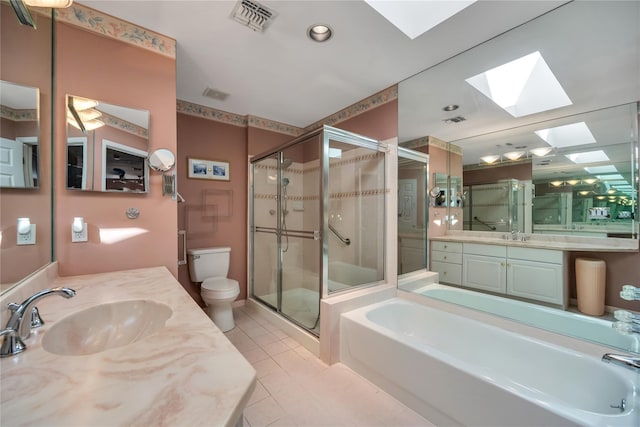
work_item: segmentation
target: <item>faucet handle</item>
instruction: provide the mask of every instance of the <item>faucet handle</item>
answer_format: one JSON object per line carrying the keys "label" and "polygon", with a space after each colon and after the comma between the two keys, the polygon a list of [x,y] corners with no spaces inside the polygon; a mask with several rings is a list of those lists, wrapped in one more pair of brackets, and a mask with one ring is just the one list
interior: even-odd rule
{"label": "faucet handle", "polygon": [[[46,324],[39,314],[37,307],[33,307],[30,317],[30,327],[33,329],[38,328]],[[8,308],[11,312],[15,312],[21,305],[14,303],[9,303]]]}
{"label": "faucet handle", "polygon": [[15,355],[22,352],[26,349],[26,346],[20,337],[17,331],[13,329],[8,328],[0,331],[0,336],[4,337],[2,344],[0,348],[0,357],[7,357]]}
{"label": "faucet handle", "polygon": [[44,325],[45,323],[44,321],[39,314],[39,311],[37,307],[33,307],[32,309],[31,316],[31,328],[33,329],[38,328]]}

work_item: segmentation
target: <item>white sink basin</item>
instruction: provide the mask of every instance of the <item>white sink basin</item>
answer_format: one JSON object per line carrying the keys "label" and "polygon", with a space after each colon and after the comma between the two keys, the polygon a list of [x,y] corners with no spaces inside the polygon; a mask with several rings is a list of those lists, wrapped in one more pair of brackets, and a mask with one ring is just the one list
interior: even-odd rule
{"label": "white sink basin", "polygon": [[163,327],[172,314],[171,308],[167,305],[145,300],[131,300],[98,305],[73,314],[62,319],[51,326],[44,334],[42,342],[44,350],[55,354],[66,355],[88,355],[127,345],[149,336]]}

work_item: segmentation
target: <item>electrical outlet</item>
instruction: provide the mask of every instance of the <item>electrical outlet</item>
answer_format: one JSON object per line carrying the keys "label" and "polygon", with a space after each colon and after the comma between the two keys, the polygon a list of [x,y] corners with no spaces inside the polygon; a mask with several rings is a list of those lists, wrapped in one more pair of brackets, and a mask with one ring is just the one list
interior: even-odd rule
{"label": "electrical outlet", "polygon": [[82,225],[83,226],[81,231],[74,231],[72,226],[71,232],[72,236],[72,242],[87,242],[88,240],[88,229],[87,224],[83,222]]}
{"label": "electrical outlet", "polygon": [[29,232],[25,233],[17,233],[17,245],[32,245],[36,244],[36,225],[31,223]]}

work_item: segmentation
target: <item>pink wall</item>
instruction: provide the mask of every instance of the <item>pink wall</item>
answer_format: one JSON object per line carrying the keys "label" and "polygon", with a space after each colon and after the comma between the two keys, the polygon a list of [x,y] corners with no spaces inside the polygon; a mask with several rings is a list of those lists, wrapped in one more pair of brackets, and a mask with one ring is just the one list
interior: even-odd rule
{"label": "pink wall", "polygon": [[[40,187],[36,189],[0,189],[0,226],[3,236],[0,251],[0,284],[7,285],[23,278],[51,261],[51,181],[50,177],[51,151],[51,77],[51,19],[39,14],[33,14],[38,30],[19,24],[11,8],[6,2],[1,2],[0,22],[0,56],[0,79],[40,89],[40,128],[39,139],[40,161]],[[36,226],[36,245],[16,246],[16,225],[18,217],[29,217]],[[15,131],[18,137],[20,125],[15,123]],[[0,125],[4,127],[7,123],[4,119]]]}
{"label": "pink wall", "polygon": [[[59,263],[59,273],[63,276],[157,266],[166,266],[174,275],[178,276],[177,229],[177,213],[176,202],[162,195],[160,173],[151,172],[150,191],[147,195],[72,191],[65,189],[66,172],[63,166],[66,157],[65,100],[66,94],[78,95],[128,107],[150,111],[149,151],[164,147],[176,153],[176,60],[59,22],[56,26],[56,110],[55,151],[58,166],[55,170],[55,256]],[[71,220],[76,216],[83,216],[88,225],[89,241],[84,243],[71,243],[70,232]],[[125,214],[127,208],[137,208],[140,212],[139,219],[129,220]],[[184,164],[177,163],[178,174],[184,168]]]}
{"label": "pink wall", "polygon": [[349,119],[334,125],[335,127],[381,141],[396,137],[398,128],[398,119],[397,115],[398,107],[398,101],[394,100]]}
{"label": "pink wall", "polygon": [[530,180],[532,179],[532,167],[530,162],[524,162],[513,165],[499,166],[500,167],[493,166],[489,169],[481,169],[465,170],[463,176],[464,185],[476,185],[481,184],[494,183],[499,180],[507,179]]}

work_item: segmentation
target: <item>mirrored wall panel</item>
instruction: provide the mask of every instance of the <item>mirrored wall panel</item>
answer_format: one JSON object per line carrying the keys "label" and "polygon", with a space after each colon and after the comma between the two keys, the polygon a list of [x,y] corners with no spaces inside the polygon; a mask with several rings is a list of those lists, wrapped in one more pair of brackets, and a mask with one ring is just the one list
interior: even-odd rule
{"label": "mirrored wall panel", "polygon": [[88,98],[74,95],[67,95],[67,188],[71,189],[92,191],[146,193],[149,185],[149,169],[147,161],[148,154],[149,122],[150,116],[148,111],[119,106]]}
{"label": "mirrored wall panel", "polygon": [[39,184],[39,146],[38,142],[40,133],[39,124],[39,89],[1,80],[0,81],[0,187],[9,188],[37,188]]}

